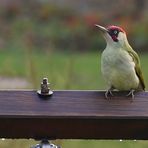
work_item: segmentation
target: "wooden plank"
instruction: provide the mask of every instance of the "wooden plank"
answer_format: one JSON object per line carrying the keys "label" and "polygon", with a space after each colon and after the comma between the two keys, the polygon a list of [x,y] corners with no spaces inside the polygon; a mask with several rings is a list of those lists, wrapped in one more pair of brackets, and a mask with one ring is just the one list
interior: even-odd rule
{"label": "wooden plank", "polygon": [[55,138],[62,139],[148,139],[148,92],[140,92],[135,95],[135,98],[132,102],[131,98],[125,96],[127,92],[114,92],[114,97],[110,100],[106,100],[104,97],[104,91],[54,91],[54,94],[50,98],[45,100],[39,97],[36,93],[36,91],[14,91],[6,90],[4,91],[0,91],[0,137],[7,138],[47,138],[51,139]]}

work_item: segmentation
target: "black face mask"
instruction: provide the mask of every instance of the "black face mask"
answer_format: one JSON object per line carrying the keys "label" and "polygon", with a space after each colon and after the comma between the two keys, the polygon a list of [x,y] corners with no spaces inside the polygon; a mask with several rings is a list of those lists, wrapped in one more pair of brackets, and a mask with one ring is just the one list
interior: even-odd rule
{"label": "black face mask", "polygon": [[119,32],[119,30],[115,29],[109,29],[108,32],[111,37],[113,40],[113,41],[118,42],[118,39],[117,39]]}

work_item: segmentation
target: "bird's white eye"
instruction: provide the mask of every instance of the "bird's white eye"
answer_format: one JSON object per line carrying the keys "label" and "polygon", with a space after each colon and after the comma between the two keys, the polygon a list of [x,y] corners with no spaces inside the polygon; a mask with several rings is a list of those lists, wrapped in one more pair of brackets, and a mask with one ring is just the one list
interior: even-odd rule
{"label": "bird's white eye", "polygon": [[114,34],[117,34],[118,33],[116,29],[114,32]]}

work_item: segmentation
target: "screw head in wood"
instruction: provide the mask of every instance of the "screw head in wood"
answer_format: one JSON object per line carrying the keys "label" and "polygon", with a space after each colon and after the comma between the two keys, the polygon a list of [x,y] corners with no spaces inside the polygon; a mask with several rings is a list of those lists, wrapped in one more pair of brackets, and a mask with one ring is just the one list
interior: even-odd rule
{"label": "screw head in wood", "polygon": [[53,90],[52,92],[49,87],[50,83],[48,83],[48,78],[43,78],[42,82],[41,83],[41,90],[39,90],[37,91],[38,95],[42,96],[43,97],[47,97],[52,95],[53,94]]}

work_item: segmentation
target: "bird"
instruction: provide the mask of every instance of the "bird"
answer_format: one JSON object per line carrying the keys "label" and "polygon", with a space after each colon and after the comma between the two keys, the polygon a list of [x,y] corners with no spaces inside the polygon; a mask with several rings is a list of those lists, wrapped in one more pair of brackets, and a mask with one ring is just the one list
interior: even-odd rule
{"label": "bird", "polygon": [[134,92],[139,91],[145,91],[145,84],[143,74],[141,68],[140,60],[138,55],[135,50],[133,50],[128,41],[126,33],[122,27],[111,25],[107,27],[104,27],[97,24],[94,25],[98,28],[99,28],[100,32],[102,32],[104,39],[105,37],[106,43],[106,47],[103,51],[101,57],[101,72],[107,84],[108,88],[106,92],[105,93],[105,98],[107,99],[112,98],[108,96],[113,96],[113,90],[124,91],[129,91],[129,93],[125,96],[131,96],[133,100],[134,96],[135,98]]}

